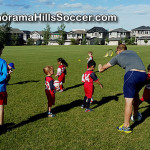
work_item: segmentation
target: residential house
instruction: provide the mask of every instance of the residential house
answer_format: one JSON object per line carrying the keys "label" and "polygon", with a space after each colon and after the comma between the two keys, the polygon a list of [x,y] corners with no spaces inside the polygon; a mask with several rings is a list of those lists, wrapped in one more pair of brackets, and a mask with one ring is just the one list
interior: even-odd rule
{"label": "residential house", "polygon": [[[137,45],[150,45],[150,27],[148,26],[141,26],[139,27],[138,27],[134,29],[131,30],[131,36],[136,38],[136,41]],[[146,42],[147,40],[147,44]]]}
{"label": "residential house", "polygon": [[43,32],[41,31],[34,31],[30,33],[30,39],[31,37],[34,41],[34,45],[35,44],[39,43],[39,41],[43,41]]}
{"label": "residential house", "polygon": [[86,34],[87,40],[89,45],[94,45],[96,40],[98,40],[98,44],[103,45],[105,44],[105,40],[108,35],[108,31],[102,27],[93,27],[92,29],[88,30]]}
{"label": "residential house", "polygon": [[67,33],[67,40],[69,41],[70,39],[70,42],[72,38],[73,39],[78,40],[79,44],[81,44],[84,37],[86,38],[86,30],[84,29],[75,29]]}
{"label": "residential house", "polygon": [[31,31],[23,30],[23,39],[26,43],[27,41],[27,39],[30,38]]}
{"label": "residential house", "polygon": [[9,45],[12,45],[13,42],[16,42],[11,40],[15,40],[11,38],[13,37],[11,36],[16,36],[17,37],[16,41],[17,40],[16,43],[16,45],[23,45],[24,44],[23,37],[24,32],[17,28],[11,28],[10,31],[10,37],[9,35],[10,39],[9,42],[10,40]]}
{"label": "residential house", "polygon": [[[58,39],[62,37],[58,31],[54,31],[56,32],[52,32],[50,37],[50,41],[49,41],[48,45],[60,45],[58,43]],[[67,38],[67,32],[64,31],[64,40],[68,39]],[[64,45],[65,45],[65,44],[64,43]],[[68,44],[67,43],[67,45],[68,45]]]}
{"label": "residential house", "polygon": [[124,42],[125,38],[130,38],[130,31],[128,31],[122,28],[117,28],[119,29],[116,29],[109,31],[109,36],[108,41],[110,41],[105,43],[108,45],[118,45],[121,41],[121,43]]}

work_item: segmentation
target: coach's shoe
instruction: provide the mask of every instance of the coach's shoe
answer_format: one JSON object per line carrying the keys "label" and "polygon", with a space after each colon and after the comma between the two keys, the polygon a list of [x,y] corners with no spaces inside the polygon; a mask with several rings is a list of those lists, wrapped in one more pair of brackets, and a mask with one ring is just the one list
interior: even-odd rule
{"label": "coach's shoe", "polygon": [[138,112],[138,115],[137,116],[133,116],[132,114],[131,119],[133,122],[140,121],[141,121],[142,117],[142,114]]}
{"label": "coach's shoe", "polygon": [[83,103],[81,106],[82,109],[86,107],[85,106]]}
{"label": "coach's shoe", "polygon": [[51,113],[53,112],[48,112],[48,117],[55,117],[57,115],[53,114]]}
{"label": "coach's shoe", "polygon": [[94,111],[92,109],[88,108],[89,109],[85,109],[85,112],[89,112]]}
{"label": "coach's shoe", "polygon": [[124,124],[120,125],[122,126],[117,127],[118,131],[121,132],[127,133],[131,133],[132,131],[130,127],[124,127]]}

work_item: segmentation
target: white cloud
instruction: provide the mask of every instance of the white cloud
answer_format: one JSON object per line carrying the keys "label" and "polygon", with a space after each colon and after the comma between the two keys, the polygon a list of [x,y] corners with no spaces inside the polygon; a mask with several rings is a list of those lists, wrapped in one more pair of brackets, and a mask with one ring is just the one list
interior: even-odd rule
{"label": "white cloud", "polygon": [[42,3],[46,5],[54,6],[55,4],[56,3],[50,0],[37,0],[37,2]]}
{"label": "white cloud", "polygon": [[[86,5],[80,3],[68,4],[70,3],[66,3],[62,5],[57,6],[60,7],[58,8],[65,9],[66,13],[73,14],[101,14],[108,13],[107,8],[105,8],[101,6],[97,6],[97,7],[86,4]],[[69,11],[66,11],[67,8]],[[70,10],[70,9],[74,9],[75,10]],[[60,12],[62,12],[61,10]]]}
{"label": "white cloud", "polygon": [[150,13],[150,8],[149,10],[150,6],[150,5],[147,5],[142,4],[138,5],[131,5],[125,6],[121,5],[113,8],[108,11],[111,12],[116,13],[121,15],[122,14],[128,14],[130,18],[132,14],[133,15],[149,15]]}
{"label": "white cloud", "polygon": [[80,8],[84,6],[80,3],[68,4],[70,3],[66,3],[62,5],[59,5],[59,8]]}

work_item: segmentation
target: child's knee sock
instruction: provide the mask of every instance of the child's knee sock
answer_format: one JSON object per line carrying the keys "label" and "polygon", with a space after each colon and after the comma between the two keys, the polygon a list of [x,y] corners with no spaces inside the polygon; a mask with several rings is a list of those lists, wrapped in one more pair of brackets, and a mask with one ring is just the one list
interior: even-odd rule
{"label": "child's knee sock", "polygon": [[88,98],[87,104],[87,108],[88,110],[90,106],[91,98]]}

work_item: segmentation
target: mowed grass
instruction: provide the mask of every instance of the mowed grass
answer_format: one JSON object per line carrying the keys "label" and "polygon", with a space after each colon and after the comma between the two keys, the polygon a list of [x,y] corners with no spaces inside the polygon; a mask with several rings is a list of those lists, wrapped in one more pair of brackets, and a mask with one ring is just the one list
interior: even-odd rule
{"label": "mowed grass", "polygon": [[[117,46],[20,46],[16,47],[5,47],[5,48],[1,57],[7,61],[7,63],[14,62],[16,68],[12,74],[12,78],[7,86],[8,98],[8,104],[5,108],[5,124],[7,128],[0,136],[0,149],[9,150],[43,149],[56,150],[111,150],[109,149],[118,150],[148,150],[150,147],[149,137],[150,138],[149,126],[150,122],[150,108],[148,104],[144,102],[140,107],[139,111],[143,114],[144,118],[142,122],[138,124],[133,124],[134,129],[132,134],[119,133],[116,128],[123,123],[124,115],[124,109],[123,84],[124,70],[117,66],[114,67],[101,74],[96,72],[97,75],[100,81],[104,86],[103,90],[95,83],[95,89],[94,96],[95,103],[91,107],[94,111],[86,114],[83,109],[80,108],[84,94],[83,86],[81,80],[82,74],[86,71],[88,51],[93,51],[94,60],[95,60],[97,64],[101,63],[103,64],[108,62],[112,57],[103,57],[108,49],[111,48],[115,51]],[[48,118],[46,113],[47,109],[47,100],[45,95],[44,86],[45,75],[43,72],[43,68],[48,65],[53,65],[56,72],[58,66],[57,61],[58,57],[63,57],[68,62],[69,66],[67,69],[66,81],[64,85],[67,90],[62,93],[56,92],[56,103],[53,107],[53,111],[57,116],[54,118]],[[150,61],[150,46],[128,46],[128,49],[135,50],[142,59],[146,68]],[[139,94],[142,95],[142,90]],[[97,66],[96,67],[95,71],[97,71]]]}

